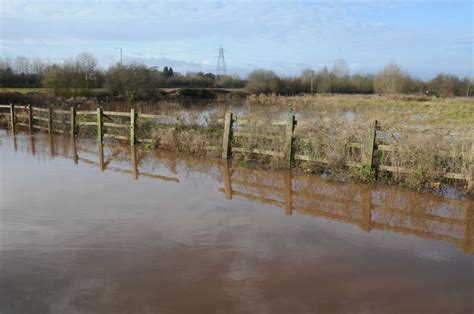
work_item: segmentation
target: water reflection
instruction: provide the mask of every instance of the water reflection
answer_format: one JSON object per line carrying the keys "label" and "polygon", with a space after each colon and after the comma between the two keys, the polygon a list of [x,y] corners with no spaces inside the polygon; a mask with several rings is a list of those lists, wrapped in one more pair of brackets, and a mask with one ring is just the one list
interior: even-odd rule
{"label": "water reflection", "polygon": [[141,150],[106,142],[99,147],[94,141],[36,133],[33,137],[19,134],[15,137],[0,132],[0,176],[2,180],[0,203],[0,313],[330,313],[472,313],[474,281],[472,247],[472,202],[349,183],[329,182],[314,176],[293,175],[289,172],[269,172],[241,167],[223,160],[203,160],[165,152]]}
{"label": "water reflection", "polygon": [[[277,208],[281,208],[283,213],[290,216],[296,213],[354,225],[367,232],[377,230],[414,235],[418,237],[448,242],[460,246],[465,254],[473,254],[474,224],[474,208],[472,200],[451,199],[430,195],[423,195],[413,192],[354,183],[330,182],[315,176],[295,175],[288,171],[278,172],[271,172],[232,165],[231,161],[211,160],[203,160],[187,157],[178,157],[171,153],[146,151],[127,146],[115,144],[96,144],[88,140],[79,140],[58,136],[48,136],[49,153],[52,158],[57,155],[74,160],[76,164],[83,163],[95,166],[101,171],[111,171],[130,175],[136,181],[141,177],[171,182],[180,183],[180,176],[187,174],[177,174],[177,159],[208,173],[218,173],[215,179],[222,184],[219,190],[227,200],[242,198],[255,202],[269,204]],[[151,168],[158,162],[164,165],[170,175],[144,170]],[[33,155],[37,154],[37,137],[30,136],[30,151]],[[14,135],[14,149],[19,149]],[[60,143],[61,149],[58,148],[56,142]]]}

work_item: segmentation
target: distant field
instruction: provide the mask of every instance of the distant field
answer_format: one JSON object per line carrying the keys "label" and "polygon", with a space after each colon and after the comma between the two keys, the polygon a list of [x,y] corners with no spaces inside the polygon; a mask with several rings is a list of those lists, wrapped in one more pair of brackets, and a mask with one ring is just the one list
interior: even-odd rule
{"label": "distant field", "polygon": [[[301,96],[250,95],[242,100],[233,98],[208,101],[204,111],[211,110],[220,116],[224,114],[221,110],[237,110],[242,114],[255,117],[279,119],[290,112],[295,113],[300,120],[327,119],[341,118],[353,124],[364,124],[368,121],[377,120],[386,127],[432,127],[449,129],[453,130],[474,129],[474,98],[461,97],[441,98],[419,95],[381,95],[335,94],[318,94]],[[0,92],[17,92],[23,94],[36,93],[47,94],[49,89],[44,88],[0,88]],[[183,108],[175,104],[180,102],[179,98],[174,100],[169,109],[166,102],[160,105],[160,110],[169,111],[177,111],[169,114],[182,114]],[[224,89],[210,88],[209,90],[222,90],[237,93],[245,90],[237,88]],[[161,89],[169,93],[174,93],[181,88],[175,87],[167,87]],[[139,101],[137,107],[155,105],[149,103],[145,104]],[[93,89],[95,93],[103,92],[107,89]],[[120,104],[110,103],[112,107]]]}
{"label": "distant field", "polygon": [[[48,89],[46,88],[0,88],[0,92],[16,92],[24,94],[33,93],[48,93]],[[205,88],[203,89],[214,90],[226,91],[235,92],[243,92],[246,90],[242,88]],[[160,89],[169,93],[174,92],[180,89],[187,88],[189,87],[185,87],[181,88],[179,87],[163,87],[165,88],[160,88]],[[104,88],[98,88],[96,89],[92,89],[93,92],[103,92],[107,90]],[[190,88],[193,89],[198,89],[196,88]]]}
{"label": "distant field", "polygon": [[248,115],[277,117],[286,112],[295,112],[301,119],[308,120],[319,118],[325,120],[338,117],[354,124],[362,124],[376,119],[386,127],[432,127],[463,130],[461,129],[474,129],[474,98],[459,97],[451,98],[441,98],[412,95],[343,95],[317,94],[313,96],[299,96],[291,97],[269,96],[251,96],[246,99],[247,111]]}
{"label": "distant field", "polygon": [[48,89],[44,88],[0,88],[0,92],[16,92],[24,94],[33,93],[46,93]]}
{"label": "distant field", "polygon": [[[44,94],[48,93],[48,89],[46,88],[0,88],[0,92],[17,92],[23,94],[36,93],[40,93]],[[106,90],[102,88],[98,88],[96,89],[91,89],[92,92],[99,92],[104,91]]]}
{"label": "distant field", "polygon": [[226,88],[208,87],[164,87],[159,89],[168,92],[174,92],[181,89],[205,89],[213,91],[222,91],[239,92],[243,92],[247,91],[243,88]]}

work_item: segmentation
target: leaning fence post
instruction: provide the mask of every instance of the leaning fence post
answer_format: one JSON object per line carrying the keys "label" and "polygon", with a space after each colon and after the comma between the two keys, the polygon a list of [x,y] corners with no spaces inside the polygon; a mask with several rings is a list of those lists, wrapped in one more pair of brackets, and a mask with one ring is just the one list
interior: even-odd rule
{"label": "leaning fence post", "polygon": [[136,116],[135,109],[132,108],[130,111],[130,145],[133,146],[135,145],[136,141],[135,133],[136,123]]}
{"label": "leaning fence post", "polygon": [[224,123],[223,145],[222,158],[224,159],[228,159],[230,155],[231,151],[231,134],[232,124],[233,114],[230,112],[226,112]]}
{"label": "leaning fence post", "polygon": [[32,133],[33,133],[33,114],[32,107],[29,103],[28,105],[28,118],[29,132]]}
{"label": "leaning fence post", "polygon": [[97,108],[97,127],[98,139],[99,143],[102,143],[103,137],[103,130],[102,113],[102,108]]}
{"label": "leaning fence post", "polygon": [[75,137],[76,119],[76,112],[74,107],[72,106],[70,109],[70,128],[71,126],[70,133],[71,137]]}
{"label": "leaning fence post", "polygon": [[376,132],[378,124],[377,120],[375,120],[369,129],[365,143],[364,147],[363,162],[364,166],[368,167],[371,171],[373,169],[374,165],[373,161],[375,146]]}
{"label": "leaning fence post", "polygon": [[10,103],[10,120],[12,132],[15,133],[15,114],[14,109],[15,111],[14,104],[12,103]]}
{"label": "leaning fence post", "polygon": [[286,129],[285,140],[285,152],[284,150],[286,164],[288,168],[291,168],[292,155],[293,137],[293,133],[295,125],[295,116],[293,115],[288,116],[288,117]]}
{"label": "leaning fence post", "polygon": [[52,112],[52,108],[50,107],[48,107],[48,131],[51,135],[53,133],[53,129]]}
{"label": "leaning fence post", "polygon": [[223,169],[224,183],[226,199],[232,199],[233,195],[232,189],[231,174],[229,160],[224,160],[223,163]]}

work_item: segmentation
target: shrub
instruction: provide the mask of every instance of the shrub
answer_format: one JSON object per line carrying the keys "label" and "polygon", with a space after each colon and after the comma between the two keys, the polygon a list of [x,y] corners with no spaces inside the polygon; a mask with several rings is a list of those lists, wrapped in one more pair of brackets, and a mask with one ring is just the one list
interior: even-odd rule
{"label": "shrub", "polygon": [[270,70],[260,69],[256,69],[250,73],[248,79],[247,83],[245,87],[249,92],[256,94],[261,94],[280,93],[283,89],[283,85],[280,79],[274,72]]}

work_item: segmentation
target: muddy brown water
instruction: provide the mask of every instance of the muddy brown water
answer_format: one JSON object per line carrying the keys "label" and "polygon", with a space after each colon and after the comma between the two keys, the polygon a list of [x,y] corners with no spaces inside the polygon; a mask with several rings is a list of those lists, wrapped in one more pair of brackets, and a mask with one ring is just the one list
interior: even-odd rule
{"label": "muddy brown water", "polygon": [[162,152],[144,151],[114,144],[99,146],[91,140],[70,141],[69,137],[19,134],[15,136],[0,130],[1,181],[0,236],[0,313],[371,313],[472,313],[474,309],[474,209],[472,200],[447,198],[373,186],[327,181],[317,177],[295,175],[288,172],[268,172],[240,167],[218,160],[203,160]]}

